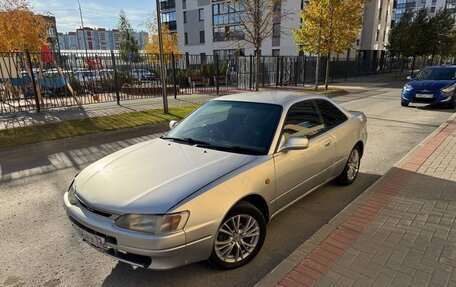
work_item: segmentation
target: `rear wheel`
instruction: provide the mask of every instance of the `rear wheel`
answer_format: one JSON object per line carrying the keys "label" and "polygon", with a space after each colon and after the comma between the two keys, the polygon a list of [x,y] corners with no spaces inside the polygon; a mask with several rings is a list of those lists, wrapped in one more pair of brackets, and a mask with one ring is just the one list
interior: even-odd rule
{"label": "rear wheel", "polygon": [[261,212],[256,207],[249,203],[243,201],[233,207],[223,221],[217,232],[213,249],[209,262],[215,267],[223,269],[230,269],[237,268],[246,264],[256,256],[263,245],[266,233],[266,222]]}
{"label": "rear wheel", "polygon": [[355,147],[351,152],[348,159],[345,167],[343,171],[336,180],[339,184],[344,185],[349,185],[353,183],[358,175],[361,157],[360,147],[356,146]]}

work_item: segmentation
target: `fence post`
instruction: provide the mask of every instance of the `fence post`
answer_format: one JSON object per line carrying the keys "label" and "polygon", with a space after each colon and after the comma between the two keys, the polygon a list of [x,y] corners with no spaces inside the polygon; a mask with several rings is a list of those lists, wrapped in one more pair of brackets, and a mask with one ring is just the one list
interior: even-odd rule
{"label": "fence post", "polygon": [[253,58],[251,54],[250,53],[249,59],[250,57],[249,66],[249,90],[253,89],[252,88],[252,81],[253,65]]}
{"label": "fence post", "polygon": [[176,76],[175,59],[174,53],[172,52],[171,51],[172,65],[172,74],[173,78],[174,92],[174,99],[178,98],[177,97],[177,93]]}
{"label": "fence post", "polygon": [[35,97],[36,109],[37,113],[40,113],[41,111],[41,110],[38,93],[37,89],[34,75],[33,70],[31,58],[30,53],[27,49],[26,51],[26,55],[27,61],[30,71],[32,84]]}
{"label": "fence post", "polygon": [[114,75],[115,87],[116,97],[117,105],[120,105],[120,100],[119,85],[117,71],[115,57],[113,50],[111,50],[111,56],[113,67]]}
{"label": "fence post", "polygon": [[215,76],[216,88],[216,94],[219,95],[219,68],[218,55],[216,54],[214,54],[215,70],[216,78]]}
{"label": "fence post", "polygon": [[280,72],[279,69],[280,61],[280,57],[278,56],[276,56],[276,78],[275,76],[276,80],[276,87],[278,87],[279,81],[279,76]]}
{"label": "fence post", "polygon": [[281,61],[280,70],[280,86],[283,86],[283,82],[284,66],[284,56],[281,56],[281,60],[280,63]]}
{"label": "fence post", "polygon": [[307,58],[305,54],[304,57],[304,65],[303,80],[303,86],[305,86],[306,78],[307,61]]}
{"label": "fence post", "polygon": [[346,64],[344,69],[345,73],[344,72],[345,76],[345,81],[347,81],[347,76],[348,78],[347,72],[348,74],[348,70],[347,68],[349,67],[348,63],[349,65],[350,49],[347,50]]}

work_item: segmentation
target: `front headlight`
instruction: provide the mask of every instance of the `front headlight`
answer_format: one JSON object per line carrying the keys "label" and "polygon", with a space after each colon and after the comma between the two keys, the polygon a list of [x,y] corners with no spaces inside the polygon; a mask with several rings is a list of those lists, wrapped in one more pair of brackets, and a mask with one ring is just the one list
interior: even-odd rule
{"label": "front headlight", "polygon": [[456,83],[453,84],[441,90],[444,93],[450,93],[455,91],[456,87]]}
{"label": "front headlight", "polygon": [[403,88],[403,90],[408,92],[409,91],[413,90],[413,87],[409,84],[405,84]]}
{"label": "front headlight", "polygon": [[68,199],[70,203],[70,204],[75,205],[78,203],[78,200],[76,196],[76,187],[74,182],[73,182],[70,187],[68,191]]}
{"label": "front headlight", "polygon": [[178,213],[161,215],[128,214],[124,215],[118,218],[115,223],[118,227],[130,230],[154,234],[164,234],[171,233],[177,231],[182,230],[187,222],[189,215],[188,211]]}

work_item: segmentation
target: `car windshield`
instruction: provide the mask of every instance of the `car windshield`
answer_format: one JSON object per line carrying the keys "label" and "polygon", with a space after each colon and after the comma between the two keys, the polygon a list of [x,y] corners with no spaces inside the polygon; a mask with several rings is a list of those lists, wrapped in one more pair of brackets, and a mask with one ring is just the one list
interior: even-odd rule
{"label": "car windshield", "polygon": [[189,144],[206,148],[238,153],[260,155],[267,154],[276,130],[282,111],[282,107],[278,105],[246,102],[218,101],[211,101],[201,107],[180,123],[163,138],[169,140]]}
{"label": "car windshield", "polygon": [[415,79],[418,80],[451,80],[456,79],[456,67],[454,68],[424,68],[416,75]]}

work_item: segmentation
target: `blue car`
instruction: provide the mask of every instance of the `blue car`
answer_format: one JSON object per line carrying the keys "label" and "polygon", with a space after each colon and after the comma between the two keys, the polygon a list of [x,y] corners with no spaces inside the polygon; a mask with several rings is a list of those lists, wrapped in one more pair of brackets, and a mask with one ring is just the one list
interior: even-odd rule
{"label": "blue car", "polygon": [[413,79],[410,75],[407,79],[410,81],[403,87],[401,98],[401,106],[407,106],[411,103],[420,103],[429,104],[433,106],[440,105],[445,105],[450,108],[456,108],[456,66],[428,66],[420,70]]}

